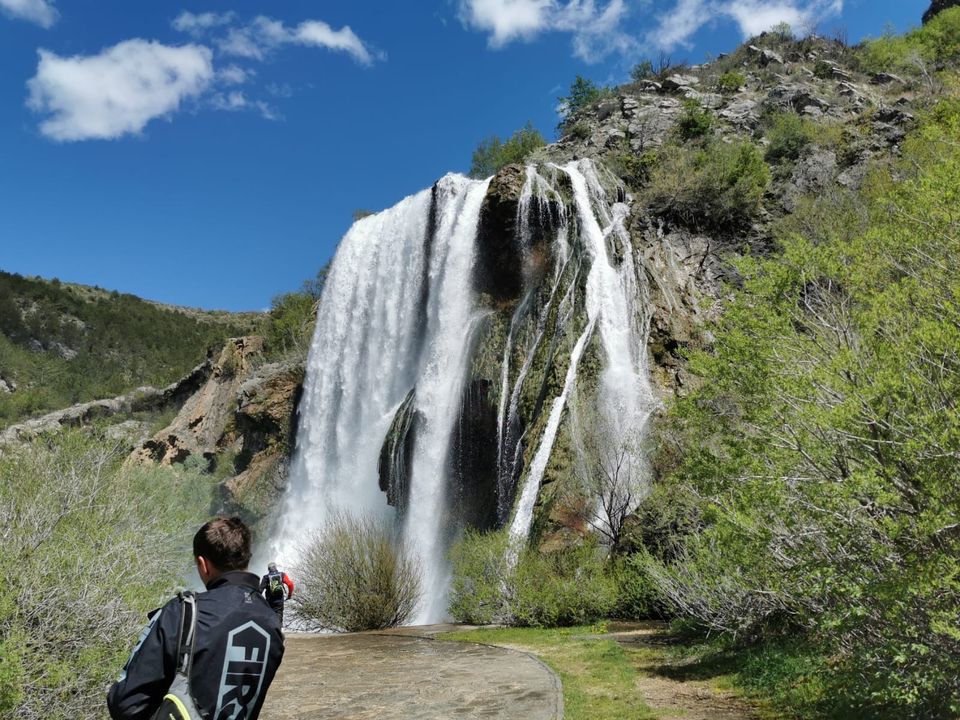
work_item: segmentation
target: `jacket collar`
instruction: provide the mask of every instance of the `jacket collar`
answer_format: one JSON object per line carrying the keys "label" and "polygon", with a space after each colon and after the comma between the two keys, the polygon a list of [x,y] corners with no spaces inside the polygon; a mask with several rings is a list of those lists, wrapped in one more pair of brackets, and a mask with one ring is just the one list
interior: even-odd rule
{"label": "jacket collar", "polygon": [[241,570],[227,571],[211,581],[206,586],[207,591],[226,585],[235,585],[257,591],[259,587],[259,577],[246,571]]}

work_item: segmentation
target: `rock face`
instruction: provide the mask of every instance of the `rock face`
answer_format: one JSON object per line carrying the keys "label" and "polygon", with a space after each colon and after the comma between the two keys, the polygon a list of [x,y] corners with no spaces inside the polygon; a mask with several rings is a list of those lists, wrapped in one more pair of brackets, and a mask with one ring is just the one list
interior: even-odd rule
{"label": "rock face", "polygon": [[187,376],[163,389],[141,387],[131,393],[113,398],[93,401],[76,405],[6,428],[0,435],[0,443],[29,441],[42,434],[54,432],[63,427],[81,427],[99,419],[145,411],[158,411],[181,405],[206,382],[213,370],[212,358],[208,357],[206,361],[192,370]]}
{"label": "rock face", "polygon": [[[186,462],[190,458],[199,458],[208,470],[227,476],[221,485],[222,500],[225,510],[240,512],[255,522],[266,514],[284,485],[286,460],[293,445],[296,428],[296,409],[302,387],[304,368],[302,361],[256,365],[263,352],[263,339],[257,336],[230,339],[215,359],[208,360],[208,371],[203,383],[183,402],[178,414],[168,426],[141,443],[128,458],[128,463],[169,465]],[[221,463],[232,463],[225,473],[219,467]]]}
{"label": "rock face", "polygon": [[926,23],[933,19],[939,13],[948,8],[960,5],[960,0],[932,0],[931,6],[928,9],[923,16],[923,22]]}

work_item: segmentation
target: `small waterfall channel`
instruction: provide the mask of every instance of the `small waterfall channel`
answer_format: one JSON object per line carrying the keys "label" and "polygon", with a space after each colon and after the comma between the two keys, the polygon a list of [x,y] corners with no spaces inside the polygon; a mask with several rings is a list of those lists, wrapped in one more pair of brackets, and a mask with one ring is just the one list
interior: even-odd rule
{"label": "small waterfall channel", "polygon": [[[489,432],[475,440],[474,455],[491,456],[490,487],[480,489],[491,498],[488,527],[509,526],[514,555],[528,537],[540,487],[586,349],[597,339],[604,359],[597,393],[611,427],[643,428],[655,403],[647,376],[645,283],[638,281],[630,239],[624,228],[627,205],[610,201],[591,161],[526,168],[512,239],[522,271],[523,292],[508,311],[477,292],[476,273],[481,217],[491,180],[475,181],[454,174],[382,212],[356,222],[341,241],[325,286],[309,357],[289,485],[269,548],[270,556],[289,566],[297,561],[301,544],[336,511],[368,514],[395,521],[401,541],[419,556],[423,570],[423,597],[414,623],[445,620],[450,573],[447,555],[451,543],[470,521],[461,508],[464,485],[479,481],[455,470],[454,445],[462,455],[465,407],[482,419],[489,404]],[[489,380],[477,381],[477,361],[491,341],[495,317],[506,312],[503,333],[496,342],[497,364]],[[550,391],[544,371],[538,377],[534,367],[564,367],[562,389]],[[543,409],[547,422],[535,423]],[[538,245],[537,234],[550,236]]]}

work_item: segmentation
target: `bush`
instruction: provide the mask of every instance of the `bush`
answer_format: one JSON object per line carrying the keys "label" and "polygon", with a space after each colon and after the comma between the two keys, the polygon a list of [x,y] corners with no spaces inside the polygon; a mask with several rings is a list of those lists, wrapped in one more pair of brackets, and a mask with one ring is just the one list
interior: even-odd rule
{"label": "bush", "polygon": [[774,115],[768,122],[767,136],[769,143],[764,157],[770,162],[779,162],[783,160],[796,161],[807,147],[814,142],[817,134],[817,127],[811,122],[791,112],[785,112]]}
{"label": "bush", "polygon": [[560,123],[561,128],[572,122],[576,115],[583,110],[599,101],[603,95],[603,90],[592,81],[581,76],[577,75],[569,90],[569,95],[558,98],[561,108],[562,119]]}
{"label": "bush", "polygon": [[580,122],[573,125],[570,129],[569,135],[578,140],[585,140],[590,137],[591,131],[589,124],[584,122]]}
{"label": "bush", "polygon": [[316,317],[316,310],[330,266],[329,262],[317,274],[315,278],[304,282],[300,290],[275,296],[271,303],[271,308],[264,321],[261,331],[265,338],[265,346],[266,354],[271,357],[280,357],[291,355],[306,357],[312,338]]}
{"label": "bush", "polygon": [[505,532],[480,533],[469,530],[462,540],[455,544],[451,552],[454,574],[451,592],[450,612],[458,621],[481,624],[500,622],[512,625],[543,627],[568,626],[592,622],[609,614],[616,605],[617,595],[616,580],[607,570],[602,553],[592,544],[549,554],[530,549],[521,553],[513,569],[507,560],[508,539]]}
{"label": "bush", "polygon": [[535,150],[545,145],[545,141],[541,134],[529,122],[525,127],[515,132],[506,142],[501,142],[498,136],[493,136],[481,142],[473,152],[469,176],[475,178],[485,178],[495,174],[504,166],[510,164],[523,164]]}
{"label": "bush", "polygon": [[960,8],[950,8],[939,13],[928,23],[903,35],[888,34],[875,40],[865,42],[859,51],[860,66],[867,72],[909,72],[925,71],[925,66],[944,63],[957,58],[960,53]]}
{"label": "bush", "polygon": [[661,148],[651,174],[649,183],[643,195],[652,213],[665,219],[694,229],[709,228],[715,231],[731,231],[747,226],[758,216],[762,206],[762,199],[770,181],[769,171],[758,148],[751,143],[733,143],[715,142],[704,148],[691,148],[670,144]]}
{"label": "bush", "polygon": [[661,604],[658,586],[648,573],[640,555],[634,554],[617,560],[614,572],[616,584],[616,603],[613,613],[617,618],[634,620],[647,619],[659,613]]}
{"label": "bush", "polygon": [[630,74],[632,81],[637,82],[653,78],[657,75],[651,60],[647,59],[637,64],[631,69]]}
{"label": "bush", "polygon": [[960,543],[956,520],[960,512],[960,420],[953,400],[960,395],[960,312],[955,301],[960,283],[956,201],[960,188],[960,108],[946,101],[904,142],[902,161],[893,169],[876,169],[857,203],[811,200],[776,230],[782,252],[777,258],[741,260],[742,285],[712,331],[717,340],[710,352],[691,353],[689,369],[702,384],[670,409],[681,460],[669,479],[700,502],[702,529],[684,536],[674,562],[646,561],[647,570],[677,612],[717,632],[761,641],[782,634],[801,634],[822,645],[830,661],[819,671],[841,711],[835,717],[947,719],[960,713]]}
{"label": "bush", "polygon": [[3,529],[4,548],[0,560],[0,714],[8,718],[11,704],[16,707],[16,717],[27,720],[103,716],[104,690],[119,671],[145,621],[145,612],[163,602],[190,567],[189,540],[212,499],[212,486],[199,477],[178,475],[167,469],[122,469],[122,456],[105,437],[72,431],[28,445],[5,447],[0,462],[0,525]]}
{"label": "bush", "polygon": [[818,79],[829,80],[833,79],[834,67],[832,64],[823,60],[818,60],[815,64],[813,72]]}
{"label": "bush", "polygon": [[410,556],[400,544],[392,527],[369,516],[356,517],[345,514],[334,514],[322,529],[314,533],[300,549],[300,559],[295,569],[301,588],[291,601],[298,618],[313,627],[338,632],[350,632],[388,628],[403,624],[413,613],[419,600],[421,575],[418,561]]}
{"label": "bush", "polygon": [[735,71],[729,71],[720,76],[716,85],[718,91],[724,94],[730,94],[738,92],[747,82],[747,78],[742,73]]}
{"label": "bush", "polygon": [[683,112],[677,121],[676,130],[680,138],[684,140],[692,140],[706,137],[712,129],[714,122],[714,115],[696,100],[688,99],[683,102]]}
{"label": "bush", "polygon": [[506,532],[494,532],[484,533],[467,529],[463,538],[451,548],[450,555],[453,571],[449,608],[451,615],[461,622],[472,624],[490,624],[501,620],[509,615],[504,594],[506,579],[509,573],[507,558],[508,541]]}
{"label": "bush", "polygon": [[578,547],[544,555],[534,548],[523,552],[510,580],[509,593],[510,624],[534,627],[553,627],[589,624],[609,615],[616,605],[617,589],[615,581],[607,571],[602,554],[596,546],[588,543]]}

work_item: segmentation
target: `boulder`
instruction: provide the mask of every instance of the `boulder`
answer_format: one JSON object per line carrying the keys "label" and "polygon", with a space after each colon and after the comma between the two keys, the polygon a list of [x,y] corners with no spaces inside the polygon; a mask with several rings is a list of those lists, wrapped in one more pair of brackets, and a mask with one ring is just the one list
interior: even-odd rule
{"label": "boulder", "polygon": [[756,58],[761,66],[765,67],[772,63],[780,64],[781,65],[785,64],[783,57],[779,54],[771,50],[751,45],[746,48],[750,54]]}
{"label": "boulder", "polygon": [[882,72],[872,75],[870,80],[871,84],[884,85],[896,83],[902,85],[906,85],[906,81],[900,77],[891,73]]}
{"label": "boulder", "polygon": [[669,92],[678,92],[699,84],[699,79],[694,76],[675,74],[666,78],[662,84],[662,90]]}
{"label": "boulder", "polygon": [[495,306],[508,306],[514,304],[521,296],[523,289],[523,254],[517,236],[516,228],[517,210],[526,177],[525,168],[521,165],[506,165],[491,181],[481,208],[476,242],[477,252],[473,281],[478,293],[487,296]]}

